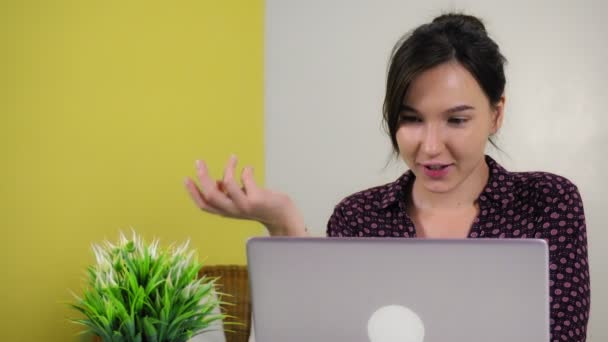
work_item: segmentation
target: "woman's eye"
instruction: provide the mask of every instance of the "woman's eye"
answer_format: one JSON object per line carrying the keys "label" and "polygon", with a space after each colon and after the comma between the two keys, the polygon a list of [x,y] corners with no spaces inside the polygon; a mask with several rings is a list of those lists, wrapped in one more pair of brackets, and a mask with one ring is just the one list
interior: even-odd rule
{"label": "woman's eye", "polygon": [[457,125],[461,125],[467,122],[469,120],[465,118],[451,118],[447,120],[450,124]]}

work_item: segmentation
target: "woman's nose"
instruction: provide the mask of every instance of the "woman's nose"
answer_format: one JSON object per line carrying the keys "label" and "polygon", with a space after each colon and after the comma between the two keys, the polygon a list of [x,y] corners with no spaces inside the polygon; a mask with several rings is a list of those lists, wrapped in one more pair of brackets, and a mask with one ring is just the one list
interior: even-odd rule
{"label": "woman's nose", "polygon": [[443,139],[443,135],[440,128],[436,125],[430,124],[425,129],[422,141],[422,151],[426,154],[431,155],[431,156],[440,154],[442,152],[444,145]]}

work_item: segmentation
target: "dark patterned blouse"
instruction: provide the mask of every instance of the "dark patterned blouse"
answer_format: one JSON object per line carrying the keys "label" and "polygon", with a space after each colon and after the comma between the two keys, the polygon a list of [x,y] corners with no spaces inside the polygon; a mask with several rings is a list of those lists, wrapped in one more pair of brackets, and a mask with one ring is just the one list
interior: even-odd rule
{"label": "dark patterned blouse", "polygon": [[[590,305],[590,283],[587,253],[587,234],[582,200],[576,186],[564,177],[542,172],[509,172],[487,155],[486,160],[490,170],[490,176],[487,185],[478,198],[479,211],[469,233],[468,238],[534,238],[545,239],[549,245],[550,261],[550,309],[551,341],[585,342]],[[328,222],[327,235],[333,237],[416,237],[415,226],[406,213],[406,191],[416,177],[409,171],[394,182],[359,192],[346,198],[338,204]]]}

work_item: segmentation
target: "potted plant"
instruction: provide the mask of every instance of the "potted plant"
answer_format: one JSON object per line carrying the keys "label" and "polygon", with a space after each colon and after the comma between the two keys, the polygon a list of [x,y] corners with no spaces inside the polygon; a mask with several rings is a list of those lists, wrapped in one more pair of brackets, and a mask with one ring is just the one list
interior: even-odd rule
{"label": "potted plant", "polygon": [[225,319],[220,309],[221,302],[215,289],[215,278],[198,277],[198,273],[202,266],[196,259],[194,251],[188,249],[189,241],[175,248],[161,249],[157,239],[149,245],[133,231],[132,239],[128,239],[121,233],[117,245],[106,241],[98,245],[92,245],[97,262],[88,268],[87,277],[88,285],[81,297],[74,295],[77,301],[70,306],[84,314],[85,318],[71,320],[88,328],[82,333],[91,332],[105,342],[132,341],[150,342],[155,341],[185,342],[197,334],[213,328],[212,323]]}

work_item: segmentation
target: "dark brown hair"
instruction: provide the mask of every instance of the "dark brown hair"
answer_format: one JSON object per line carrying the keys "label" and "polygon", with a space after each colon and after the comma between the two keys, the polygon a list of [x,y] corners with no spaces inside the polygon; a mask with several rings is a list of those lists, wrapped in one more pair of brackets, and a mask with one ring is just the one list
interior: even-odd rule
{"label": "dark brown hair", "polygon": [[492,105],[498,102],[504,91],[506,81],[503,67],[506,61],[505,57],[501,53],[498,46],[488,35],[484,25],[480,19],[470,15],[450,13],[439,16],[430,23],[421,25],[400,39],[392,50],[387,79],[386,92],[383,108],[383,116],[385,127],[390,136],[394,152],[398,154],[398,147],[396,139],[396,133],[399,127],[399,117],[403,99],[411,83],[419,74],[440,64],[451,61],[455,61],[459,63],[469,71],[477,81]]}

